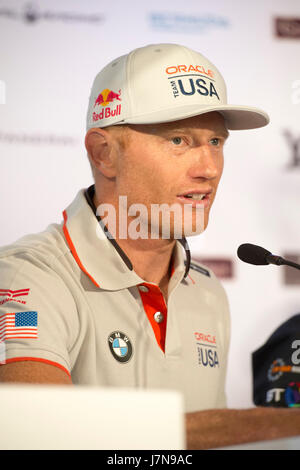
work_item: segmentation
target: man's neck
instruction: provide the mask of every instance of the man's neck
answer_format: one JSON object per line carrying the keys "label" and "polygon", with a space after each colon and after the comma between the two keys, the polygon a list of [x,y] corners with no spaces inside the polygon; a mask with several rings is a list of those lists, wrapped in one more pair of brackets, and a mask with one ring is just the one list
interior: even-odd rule
{"label": "man's neck", "polygon": [[[171,274],[172,263],[171,261],[176,242],[175,240],[163,239],[145,239],[120,238],[117,233],[114,239],[127,256],[132,264],[134,271],[143,279],[147,282],[154,283],[159,286],[167,302],[168,285]],[[93,202],[96,208],[98,207],[100,203],[95,193],[94,195]],[[118,209],[116,212],[118,218]]]}
{"label": "man's neck", "polygon": [[161,239],[157,240],[145,239],[132,240],[128,239],[117,239],[116,241],[129,258],[133,266],[134,271],[142,278],[146,281],[154,283],[160,286],[167,286],[170,278],[172,265],[171,261],[176,241],[172,240]]}

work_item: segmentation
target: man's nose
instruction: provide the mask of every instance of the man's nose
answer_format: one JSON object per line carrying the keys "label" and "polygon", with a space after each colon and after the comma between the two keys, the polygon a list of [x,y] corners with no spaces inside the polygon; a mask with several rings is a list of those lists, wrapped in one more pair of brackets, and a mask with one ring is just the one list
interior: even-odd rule
{"label": "man's nose", "polygon": [[207,146],[202,146],[201,148],[193,149],[193,155],[191,155],[191,162],[188,174],[191,178],[198,178],[213,179],[217,177],[219,173],[220,169],[220,163],[218,160],[220,157],[216,155],[215,151]]}

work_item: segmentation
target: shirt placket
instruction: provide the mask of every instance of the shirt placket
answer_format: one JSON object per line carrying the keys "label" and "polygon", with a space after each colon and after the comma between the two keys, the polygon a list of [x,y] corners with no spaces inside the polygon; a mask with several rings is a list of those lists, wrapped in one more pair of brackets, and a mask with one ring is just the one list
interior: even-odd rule
{"label": "shirt placket", "polygon": [[165,346],[167,323],[167,306],[164,298],[162,293],[160,289],[156,284],[143,283],[137,286],[139,291],[145,313],[149,321],[156,339],[156,341],[161,350],[165,353]]}

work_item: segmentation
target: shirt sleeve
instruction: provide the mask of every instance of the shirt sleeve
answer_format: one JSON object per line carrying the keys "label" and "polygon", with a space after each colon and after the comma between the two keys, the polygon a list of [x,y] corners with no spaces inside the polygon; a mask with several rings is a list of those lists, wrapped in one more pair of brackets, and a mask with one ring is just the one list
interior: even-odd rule
{"label": "shirt sleeve", "polygon": [[76,305],[72,296],[63,280],[56,272],[49,263],[42,260],[34,253],[19,253],[0,258],[0,335],[1,353],[0,364],[26,360],[40,361],[52,364],[71,374],[70,352],[78,334],[79,326]]}

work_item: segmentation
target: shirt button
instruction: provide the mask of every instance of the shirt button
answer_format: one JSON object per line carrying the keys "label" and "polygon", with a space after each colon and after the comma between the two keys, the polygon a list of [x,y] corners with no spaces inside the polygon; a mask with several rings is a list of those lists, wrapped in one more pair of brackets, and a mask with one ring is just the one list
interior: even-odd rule
{"label": "shirt button", "polygon": [[155,313],[154,316],[154,320],[158,323],[159,323],[163,322],[164,318],[164,315],[160,312],[159,311]]}
{"label": "shirt button", "polygon": [[145,286],[141,285],[142,286],[138,286],[139,290],[142,292],[148,292],[149,290],[149,288]]}

